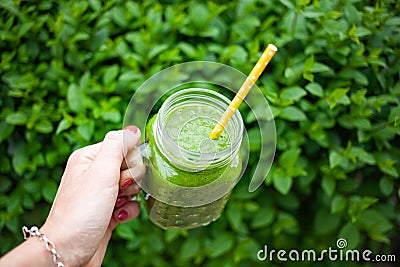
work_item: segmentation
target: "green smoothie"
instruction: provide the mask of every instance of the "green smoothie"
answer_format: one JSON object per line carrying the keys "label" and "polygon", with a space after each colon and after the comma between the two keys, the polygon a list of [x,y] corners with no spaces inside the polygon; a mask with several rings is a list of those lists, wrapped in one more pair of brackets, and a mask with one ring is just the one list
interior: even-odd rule
{"label": "green smoothie", "polygon": [[[199,187],[208,185],[212,183],[213,187],[207,189],[210,196],[216,193],[212,190],[218,190],[219,185],[232,189],[240,175],[241,169],[241,160],[238,152],[232,160],[221,166],[207,166],[199,170],[183,170],[165,157],[156,144],[154,136],[154,124],[157,114],[148,122],[146,130],[149,144],[149,165],[146,183],[155,190],[159,189],[158,194],[164,199],[173,199],[178,194],[185,194],[186,199],[201,197],[207,199],[208,192],[199,193],[188,191],[187,187]],[[207,105],[193,104],[179,107],[170,112],[164,119],[164,130],[171,140],[177,144],[180,149],[201,154],[213,155],[230,148],[233,141],[227,130],[223,132],[217,140],[210,140],[209,135],[217,122],[216,118],[222,116],[221,112]],[[229,196],[228,192],[220,198],[204,205],[187,207],[176,205],[167,204],[150,197],[147,202],[150,219],[162,228],[192,228],[207,224],[219,217]],[[172,184],[187,188],[184,193],[178,189]]]}

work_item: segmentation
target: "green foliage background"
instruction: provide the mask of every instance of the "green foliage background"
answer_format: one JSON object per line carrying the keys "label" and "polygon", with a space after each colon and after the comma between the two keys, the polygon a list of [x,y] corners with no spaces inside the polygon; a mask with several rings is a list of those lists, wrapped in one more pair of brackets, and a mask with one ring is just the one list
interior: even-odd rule
{"label": "green foliage background", "polygon": [[[0,104],[0,219],[0,256],[22,241],[21,225],[43,224],[54,196],[68,156],[75,149],[101,140],[108,130],[121,128],[124,111],[134,90],[153,74],[160,70],[178,63],[196,60],[222,62],[248,74],[268,42],[277,44],[279,51],[258,83],[272,107],[277,127],[277,152],[271,172],[262,188],[251,194],[247,192],[248,180],[245,176],[235,189],[222,217],[211,225],[194,230],[164,231],[151,224],[143,213],[139,219],[118,227],[109,247],[103,266],[254,266],[267,264],[257,260],[256,253],[266,244],[271,248],[326,250],[330,246],[335,248],[338,237],[347,238],[349,248],[370,249],[375,253],[396,253],[399,262],[399,228],[400,90],[400,5],[399,1],[322,0],[175,1],[90,1],[48,0],[39,1],[1,0],[0,5]],[[261,145],[252,118],[244,114],[253,152]],[[325,262],[327,266],[348,266],[343,262]],[[258,160],[253,156],[248,167],[249,174]],[[283,266],[295,265],[288,262]]]}

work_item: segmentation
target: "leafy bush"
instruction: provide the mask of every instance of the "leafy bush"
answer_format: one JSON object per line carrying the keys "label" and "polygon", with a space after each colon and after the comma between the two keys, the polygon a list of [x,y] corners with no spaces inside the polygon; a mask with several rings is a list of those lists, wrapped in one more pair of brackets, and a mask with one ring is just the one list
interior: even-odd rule
{"label": "leafy bush", "polygon": [[[117,228],[105,259],[104,266],[189,266],[252,266],[263,263],[257,260],[256,253],[266,244],[271,248],[326,249],[334,246],[339,237],[346,238],[349,248],[370,249],[375,253],[394,253],[399,251],[400,193],[399,187],[400,131],[400,66],[400,5],[398,1],[280,0],[206,1],[148,1],[140,2],[117,0],[61,1],[47,0],[40,1],[2,0],[0,6],[1,91],[0,136],[0,211],[1,255],[23,240],[19,229],[23,225],[42,224],[48,212],[69,154],[75,149],[100,140],[108,130],[121,128],[124,111],[134,90],[155,72],[175,64],[195,60],[223,62],[248,74],[268,42],[277,44],[279,51],[258,84],[270,103],[276,120],[278,143],[274,165],[263,187],[251,194],[247,192],[248,180],[245,176],[235,189],[222,217],[208,226],[192,230],[164,231],[151,224],[143,212],[140,218]],[[257,130],[251,119],[244,114],[250,136]],[[256,137],[251,139],[251,148],[256,151],[261,141]],[[251,158],[247,176],[256,163],[258,158]],[[327,263],[335,266],[348,263]]]}

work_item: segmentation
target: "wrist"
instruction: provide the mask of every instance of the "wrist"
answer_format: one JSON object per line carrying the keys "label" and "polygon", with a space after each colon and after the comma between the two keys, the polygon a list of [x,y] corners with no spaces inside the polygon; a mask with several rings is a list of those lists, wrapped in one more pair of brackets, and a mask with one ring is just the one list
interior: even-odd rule
{"label": "wrist", "polygon": [[[47,250],[44,242],[36,237],[32,237],[25,241],[1,258],[0,263],[0,267],[12,266],[17,267],[32,266],[41,267],[54,266],[52,258],[52,254]],[[68,264],[64,266],[69,266]],[[23,256],[20,255],[27,255]]]}
{"label": "wrist", "polygon": [[[47,222],[40,228],[40,232],[44,234],[48,240],[49,240],[53,243],[59,257],[58,259],[67,267],[80,266],[79,261],[78,263],[77,258],[75,255],[76,249],[74,249],[73,244],[69,239],[67,233],[64,229],[51,227]],[[52,253],[49,251],[46,252],[52,256]]]}

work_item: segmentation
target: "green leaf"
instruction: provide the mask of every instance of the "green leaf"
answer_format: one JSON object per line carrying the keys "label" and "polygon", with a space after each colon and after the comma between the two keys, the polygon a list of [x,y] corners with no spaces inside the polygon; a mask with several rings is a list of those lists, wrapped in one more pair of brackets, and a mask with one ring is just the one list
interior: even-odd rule
{"label": "green leaf", "polygon": [[109,31],[108,28],[104,27],[103,27],[94,33],[93,37],[89,39],[90,41],[90,49],[93,51],[97,51],[104,43],[107,39],[109,35]]}
{"label": "green leaf", "polygon": [[360,241],[360,236],[361,238],[359,231],[356,226],[355,226],[350,222],[349,222],[343,226],[339,233],[337,237],[339,239],[345,239],[347,243],[347,246],[341,248],[346,249],[353,249],[357,247]]}
{"label": "green leaf", "polygon": [[105,86],[109,86],[112,82],[114,82],[119,73],[119,66],[117,65],[113,65],[111,66],[104,69],[106,69],[103,77],[103,83]]}
{"label": "green leaf", "polygon": [[119,111],[115,109],[115,110],[106,111],[102,113],[102,118],[106,121],[114,122],[115,123],[119,123],[121,120],[121,115]]}
{"label": "green leaf", "polygon": [[305,60],[303,70],[304,68],[304,72],[312,72],[312,70],[314,66],[315,58],[314,60],[314,55],[312,55]]}
{"label": "green leaf", "polygon": [[245,224],[243,223],[242,218],[242,211],[241,207],[238,202],[233,202],[231,201],[228,206],[227,209],[227,213],[226,211],[227,218],[230,223],[232,228],[239,232],[247,232],[247,229]]}
{"label": "green leaf", "polygon": [[357,32],[357,28],[356,25],[353,24],[353,25],[348,32],[348,36],[349,36],[351,40],[358,44],[360,43],[360,41],[356,33]]}
{"label": "green leaf", "polygon": [[395,126],[400,124],[400,104],[399,106],[392,108],[389,115],[388,120],[388,122],[393,122]]}
{"label": "green leaf", "polygon": [[291,169],[294,167],[301,153],[301,149],[296,147],[295,147],[284,151],[279,157],[279,162],[280,166],[286,170]]}
{"label": "green leaf", "polygon": [[375,165],[376,163],[376,161],[373,155],[373,154],[370,153],[366,151],[362,148],[353,146],[351,149],[351,154],[353,154],[362,162],[371,165]]}
{"label": "green leaf", "polygon": [[317,62],[315,62],[313,66],[312,71],[314,73],[326,72],[331,71],[331,68],[327,65]]}
{"label": "green leaf", "polygon": [[115,6],[112,10],[112,17],[114,21],[118,26],[122,27],[126,27],[128,23],[127,18],[126,20],[125,12],[124,8],[119,6]]}
{"label": "green leaf", "polygon": [[3,121],[1,121],[0,124],[0,143],[1,143],[5,140],[10,136],[14,129],[14,125],[11,125]]}
{"label": "green leaf", "polygon": [[50,120],[42,119],[37,122],[36,122],[35,126],[35,130],[40,133],[46,134],[51,133],[54,129],[53,125]]}
{"label": "green leaf", "polygon": [[24,22],[21,26],[18,31],[18,37],[22,37],[23,36],[31,29],[34,24],[34,22],[32,21],[26,21],[28,22]]}
{"label": "green leaf", "polygon": [[17,174],[22,174],[28,167],[30,163],[29,157],[27,153],[25,153],[21,148],[12,158],[12,165],[14,169]]}
{"label": "green leaf", "polygon": [[332,150],[330,151],[329,152],[329,160],[330,168],[333,169],[341,164],[343,160],[343,158],[336,150]]}
{"label": "green leaf", "polygon": [[334,90],[328,95],[327,100],[329,107],[332,109],[336,106],[340,104],[346,105],[350,104],[350,100],[348,96],[346,95],[349,90],[349,88],[338,88]]}
{"label": "green leaf", "polygon": [[199,29],[203,29],[207,24],[209,11],[205,5],[201,3],[196,3],[189,6],[189,16],[195,27]]}
{"label": "green leaf", "polygon": [[27,209],[31,209],[35,208],[35,202],[31,196],[27,194],[26,194],[24,195],[23,195],[22,199],[22,203],[23,207]]}
{"label": "green leaf", "polygon": [[303,78],[309,81],[310,82],[314,82],[314,75],[310,72],[304,72],[303,74]]}
{"label": "green leaf", "polygon": [[350,24],[358,24],[360,21],[362,16],[355,6],[349,4],[345,6],[343,12],[345,17]]}
{"label": "green leaf", "polygon": [[395,166],[394,166],[396,162],[395,160],[386,159],[388,160],[379,161],[378,164],[380,170],[384,173],[393,177],[399,177],[398,172]]}
{"label": "green leaf", "polygon": [[360,37],[364,37],[372,34],[372,32],[368,29],[364,27],[357,27],[356,34],[356,36]]}
{"label": "green leaf", "polygon": [[253,238],[246,238],[242,239],[237,239],[238,244],[236,245],[234,250],[233,253],[233,258],[234,262],[241,262],[245,259],[250,259],[254,261],[258,261],[256,253],[252,253],[255,251],[258,251],[260,246],[259,245]]}
{"label": "green leaf", "polygon": [[77,131],[83,139],[88,141],[91,140],[92,137],[94,133],[95,128],[95,124],[94,121],[90,121],[88,122],[78,126],[77,129]]}
{"label": "green leaf", "polygon": [[54,181],[50,180],[49,180],[45,182],[42,189],[43,198],[49,203],[52,203],[56,194],[57,190],[57,185]]}
{"label": "green leaf", "polygon": [[67,97],[67,101],[69,108],[73,111],[77,113],[82,112],[84,109],[84,95],[81,89],[76,84],[72,83],[68,88]]}
{"label": "green leaf", "polygon": [[324,176],[322,179],[321,186],[325,193],[330,196],[334,193],[336,186],[336,182],[334,178],[330,176]]}
{"label": "green leaf", "polygon": [[291,9],[295,9],[295,7],[293,3],[289,0],[279,0],[280,2],[288,8]]}
{"label": "green leaf", "polygon": [[[0,193],[4,194],[8,191],[9,191],[12,186],[12,181],[4,178],[0,178]],[[4,203],[8,200],[4,200],[0,198],[0,207],[6,206],[6,203]],[[1,163],[3,163],[2,161]]]}
{"label": "green leaf", "polygon": [[60,121],[58,127],[57,125],[56,134],[57,135],[64,131],[65,130],[69,129],[72,124],[69,120],[65,119],[64,119]]}
{"label": "green leaf", "polygon": [[116,232],[117,236],[121,237],[122,238],[127,240],[131,240],[135,239],[136,235],[135,235],[134,231],[129,223],[124,223],[126,224],[119,224],[116,228]]}
{"label": "green leaf", "polygon": [[295,217],[294,217],[290,214],[283,212],[282,212],[278,214],[278,218],[277,219],[275,224],[274,222],[273,228],[272,230],[274,235],[278,235],[283,231],[294,234],[297,233],[298,229],[298,223]]}
{"label": "green leaf", "polygon": [[366,131],[371,130],[372,127],[370,121],[367,119],[355,119],[353,122],[355,127],[360,130],[362,130]]}
{"label": "green leaf", "polygon": [[285,195],[289,192],[292,185],[292,178],[286,175],[281,169],[278,169],[274,171],[273,176],[273,184],[276,189],[282,194]]}
{"label": "green leaf", "polygon": [[333,214],[332,214],[325,210],[321,209],[322,210],[319,210],[315,217],[314,226],[314,230],[317,235],[325,235],[332,232],[336,230],[339,225],[340,221],[340,216]]}
{"label": "green leaf", "polygon": [[153,58],[164,51],[168,49],[169,46],[166,44],[159,44],[161,45],[157,45],[151,48],[148,54],[148,58],[151,59]]}
{"label": "green leaf", "polygon": [[79,84],[79,86],[82,90],[86,90],[88,88],[90,80],[90,72],[85,72],[81,78]]}
{"label": "green leaf", "polygon": [[365,229],[368,233],[369,237],[379,242],[383,242],[390,245],[390,240],[386,233],[393,228],[392,224],[382,213],[375,209],[366,210],[361,213],[359,220],[361,227]]}
{"label": "green leaf", "polygon": [[209,242],[207,247],[208,253],[211,258],[215,258],[220,256],[231,250],[234,244],[234,240],[233,235],[227,232],[223,232],[223,233],[218,234],[216,238],[210,242]]}
{"label": "green leaf", "polygon": [[192,45],[185,42],[180,42],[177,46],[181,51],[189,57],[194,57],[196,53],[196,51]]}
{"label": "green leaf", "polygon": [[391,195],[394,189],[394,186],[393,181],[392,181],[385,177],[382,177],[380,180],[379,185],[381,192],[386,196],[387,196]]}
{"label": "green leaf", "polygon": [[179,254],[178,254],[180,259],[186,261],[184,260],[188,260],[194,257],[200,250],[200,243],[198,239],[193,237],[194,238],[189,238],[185,240],[180,248]]}
{"label": "green leaf", "polygon": [[282,90],[281,94],[281,98],[287,100],[299,101],[301,98],[307,94],[305,90],[298,86],[292,86],[294,87],[289,87]]}
{"label": "green leaf", "polygon": [[17,218],[16,217],[12,217],[14,218],[9,219],[6,224],[8,231],[9,229],[12,233],[16,234],[19,227]]}
{"label": "green leaf", "polygon": [[46,163],[48,167],[54,167],[54,166],[57,161],[57,159],[58,155],[56,151],[48,151],[46,154],[45,159],[46,157]]}
{"label": "green leaf", "polygon": [[27,123],[28,117],[26,113],[22,111],[17,111],[14,113],[9,114],[6,118],[6,122],[9,124],[16,125],[24,125]]}
{"label": "green leaf", "polygon": [[362,211],[367,209],[371,206],[378,202],[378,198],[366,196],[366,197],[353,196],[350,201],[351,204],[348,211],[350,217],[353,223],[357,221],[359,218]]}
{"label": "green leaf", "polygon": [[340,213],[345,209],[346,205],[346,199],[344,197],[340,195],[337,195],[332,199],[331,204],[331,213],[336,214],[336,213]]}
{"label": "green leaf", "polygon": [[305,18],[316,18],[324,16],[324,12],[319,9],[316,8],[312,6],[307,6],[309,7],[306,7],[303,13],[302,13]]}
{"label": "green leaf", "polygon": [[364,86],[368,86],[369,82],[369,81],[366,75],[360,71],[359,71],[355,69],[348,69],[348,70],[341,72],[339,76],[347,79],[353,79],[356,83],[361,85]]}
{"label": "green leaf", "polygon": [[167,243],[173,242],[175,240],[182,234],[182,230],[177,230],[174,229],[170,230],[166,230],[165,233],[165,239]]}
{"label": "green leaf", "polygon": [[92,9],[93,8],[96,12],[97,10],[97,12],[101,10],[102,6],[99,0],[90,0],[88,1]]}
{"label": "green leaf", "polygon": [[390,17],[392,18],[388,18],[387,22],[386,20],[386,25],[392,26],[396,26],[400,25],[400,17]]}
{"label": "green leaf", "polygon": [[294,106],[290,106],[282,108],[281,113],[278,115],[282,118],[291,121],[305,121],[307,118],[304,112],[298,108]]}
{"label": "green leaf", "polygon": [[252,220],[251,225],[252,228],[262,228],[267,226],[271,224],[275,217],[275,210],[274,210],[272,205],[265,205],[256,213]]}
{"label": "green leaf", "polygon": [[312,94],[319,97],[323,97],[323,90],[322,86],[318,83],[310,83],[305,86],[305,89],[311,93]]}

